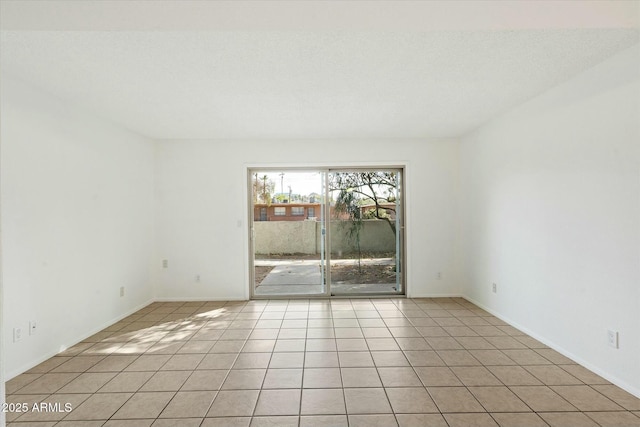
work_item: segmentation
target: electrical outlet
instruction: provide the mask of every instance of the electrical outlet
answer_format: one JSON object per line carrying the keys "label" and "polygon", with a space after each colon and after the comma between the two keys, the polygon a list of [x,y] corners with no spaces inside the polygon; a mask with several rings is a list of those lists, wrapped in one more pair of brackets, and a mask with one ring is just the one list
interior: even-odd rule
{"label": "electrical outlet", "polygon": [[125,288],[126,287],[122,286],[120,288],[120,297],[124,297],[125,293]]}
{"label": "electrical outlet", "polygon": [[442,278],[442,272],[437,272],[436,277],[437,280],[441,280]]}
{"label": "electrical outlet", "polygon": [[492,291],[493,293],[497,293],[497,285],[498,284],[494,283],[492,285]]}
{"label": "electrical outlet", "polygon": [[167,261],[166,259],[162,261],[162,267],[164,268],[168,268],[168,259]]}
{"label": "electrical outlet", "polygon": [[35,335],[37,331],[37,322],[35,321],[30,321],[29,326],[29,335]]}
{"label": "electrical outlet", "polygon": [[21,341],[22,336],[22,332],[21,328],[14,328],[13,331],[13,342],[15,343]]}
{"label": "electrical outlet", "polygon": [[618,344],[618,331],[608,330],[607,333],[607,338],[608,344],[609,346],[617,349],[619,347]]}
{"label": "electrical outlet", "polygon": [[200,282],[201,280],[201,278],[199,274],[195,276],[195,280],[196,282]]}

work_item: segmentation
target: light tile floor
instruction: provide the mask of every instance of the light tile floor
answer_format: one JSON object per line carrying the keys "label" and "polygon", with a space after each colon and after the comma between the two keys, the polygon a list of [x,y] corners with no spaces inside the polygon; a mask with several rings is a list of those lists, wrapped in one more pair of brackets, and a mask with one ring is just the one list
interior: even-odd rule
{"label": "light tile floor", "polygon": [[[446,298],[438,299],[376,299],[280,300],[237,302],[178,302],[154,303],[6,383],[8,403],[27,404],[27,412],[8,412],[9,426],[187,426],[352,426],[513,426],[524,427],[547,426],[640,426],[640,400],[463,299]],[[42,412],[33,411],[33,404],[52,403]],[[69,413],[64,410],[66,403],[73,409]]]}

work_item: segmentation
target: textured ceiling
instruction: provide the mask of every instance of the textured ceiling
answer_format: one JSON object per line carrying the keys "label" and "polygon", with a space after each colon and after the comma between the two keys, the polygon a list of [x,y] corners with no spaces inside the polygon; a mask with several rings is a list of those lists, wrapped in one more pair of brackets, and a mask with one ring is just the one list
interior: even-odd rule
{"label": "textured ceiling", "polygon": [[460,136],[500,113],[585,70],[621,50],[638,43],[638,28],[578,28],[426,31],[408,30],[254,30],[250,28],[241,30],[117,31],[41,31],[3,30],[0,41],[2,73],[19,78],[105,118],[147,136],[157,138],[315,138],[451,137]]}

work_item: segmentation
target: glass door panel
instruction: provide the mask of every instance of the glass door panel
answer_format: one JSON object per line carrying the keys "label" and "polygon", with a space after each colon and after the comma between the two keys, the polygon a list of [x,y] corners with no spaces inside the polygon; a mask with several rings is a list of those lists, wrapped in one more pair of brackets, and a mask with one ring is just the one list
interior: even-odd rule
{"label": "glass door panel", "polygon": [[326,175],[325,171],[263,169],[265,170],[250,170],[252,206],[252,220],[253,284],[252,295],[257,297],[296,296],[312,296],[327,295],[326,260],[325,252],[326,242],[325,216],[326,212]]}
{"label": "glass door panel", "polygon": [[401,192],[401,169],[351,169],[349,170],[330,170],[328,178],[329,183],[330,217],[330,286],[332,295],[403,294],[403,216]]}

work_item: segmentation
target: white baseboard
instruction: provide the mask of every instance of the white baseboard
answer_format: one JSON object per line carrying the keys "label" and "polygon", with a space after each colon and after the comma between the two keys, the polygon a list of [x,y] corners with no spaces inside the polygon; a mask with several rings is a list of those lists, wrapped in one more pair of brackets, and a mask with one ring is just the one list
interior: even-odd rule
{"label": "white baseboard", "polygon": [[526,327],[487,307],[470,297],[463,295],[461,297],[465,299],[514,327],[526,333],[526,334],[539,341],[566,357],[572,360],[617,386],[639,398],[640,398],[640,389],[629,384],[625,381],[617,377],[612,375],[598,367],[586,361],[582,358],[568,351],[556,343],[549,340]]}

